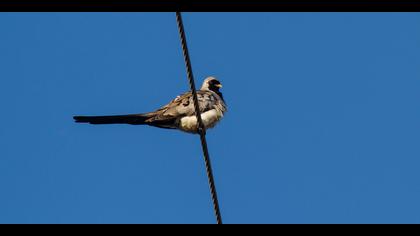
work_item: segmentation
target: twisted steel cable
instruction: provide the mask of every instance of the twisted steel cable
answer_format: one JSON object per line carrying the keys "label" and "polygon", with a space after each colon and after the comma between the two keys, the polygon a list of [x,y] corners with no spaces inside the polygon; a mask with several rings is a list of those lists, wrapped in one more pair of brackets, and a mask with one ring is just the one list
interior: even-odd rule
{"label": "twisted steel cable", "polygon": [[194,80],[191,63],[188,50],[184,28],[181,13],[176,11],[176,19],[178,27],[184,59],[185,65],[186,65],[187,75],[189,81],[191,92],[192,90],[195,112],[198,124],[198,132],[200,136],[201,143],[204,156],[205,165],[213,204],[214,208],[214,212],[216,217],[217,224],[222,224],[222,220],[216,191],[211,164],[205,134],[206,136],[206,131],[202,121],[199,106]]}

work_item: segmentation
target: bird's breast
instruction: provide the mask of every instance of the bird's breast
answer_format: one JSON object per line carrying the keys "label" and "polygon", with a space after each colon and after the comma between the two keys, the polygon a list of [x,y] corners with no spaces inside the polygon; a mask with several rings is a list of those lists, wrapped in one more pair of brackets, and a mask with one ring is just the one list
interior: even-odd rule
{"label": "bird's breast", "polygon": [[[219,109],[212,109],[210,110],[205,112],[201,114],[201,118],[206,129],[214,127],[217,123],[223,116],[223,112],[218,110]],[[188,116],[181,118],[180,123],[180,129],[186,132],[195,133],[197,132],[197,127],[198,127],[197,123],[197,119],[195,115],[191,115],[193,116]]]}

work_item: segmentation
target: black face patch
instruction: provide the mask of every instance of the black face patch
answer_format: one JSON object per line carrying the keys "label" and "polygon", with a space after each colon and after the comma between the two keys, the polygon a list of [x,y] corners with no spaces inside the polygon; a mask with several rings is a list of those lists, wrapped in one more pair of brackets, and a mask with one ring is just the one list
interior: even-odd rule
{"label": "black face patch", "polygon": [[216,86],[216,85],[220,85],[221,83],[217,80],[212,80],[211,83],[211,85]]}

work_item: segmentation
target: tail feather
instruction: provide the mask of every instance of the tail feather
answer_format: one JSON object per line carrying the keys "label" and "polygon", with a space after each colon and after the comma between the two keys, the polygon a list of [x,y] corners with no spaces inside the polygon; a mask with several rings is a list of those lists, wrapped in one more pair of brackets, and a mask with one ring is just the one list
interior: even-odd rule
{"label": "tail feather", "polygon": [[134,114],[132,115],[125,115],[103,116],[75,116],[73,117],[75,121],[75,122],[80,123],[101,124],[126,124],[139,125],[146,124],[145,120],[146,121],[149,117],[147,115],[139,114]]}

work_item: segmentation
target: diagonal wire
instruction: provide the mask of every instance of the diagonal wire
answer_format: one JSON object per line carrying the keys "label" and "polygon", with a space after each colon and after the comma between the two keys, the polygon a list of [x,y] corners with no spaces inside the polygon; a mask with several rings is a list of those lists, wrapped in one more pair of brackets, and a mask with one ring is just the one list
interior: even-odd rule
{"label": "diagonal wire", "polygon": [[195,85],[192,70],[190,59],[188,51],[185,33],[183,25],[182,17],[180,12],[176,12],[176,18],[180,36],[184,59],[186,66],[188,79],[190,84],[190,88],[192,92],[195,110],[196,117],[198,122],[198,133],[200,134],[200,138],[205,161],[206,171],[208,179],[212,200],[217,223],[222,225],[222,220],[218,201],[216,189],[213,176],[210,158],[209,156],[207,144],[205,136],[206,135],[206,131],[202,121],[199,106]]}

